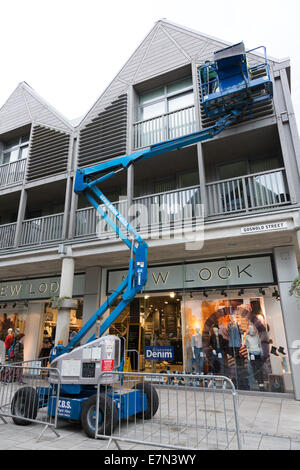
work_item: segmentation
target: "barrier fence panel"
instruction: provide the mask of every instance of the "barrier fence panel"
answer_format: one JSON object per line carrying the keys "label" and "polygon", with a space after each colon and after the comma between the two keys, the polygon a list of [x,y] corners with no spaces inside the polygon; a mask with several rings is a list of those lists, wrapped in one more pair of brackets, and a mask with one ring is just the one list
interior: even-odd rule
{"label": "barrier fence panel", "polygon": [[[58,438],[60,436],[56,430],[60,393],[60,376],[58,370],[46,367],[48,357],[20,363],[4,364],[0,364],[0,418],[4,423],[8,423],[5,418],[11,418],[16,425],[24,426],[34,423],[45,425],[37,440],[39,440],[47,428],[51,428]],[[48,378],[50,374],[57,378],[55,386],[49,387]]]}
{"label": "barrier fence panel", "polygon": [[237,395],[233,383],[226,377],[179,374],[164,374],[116,372],[103,372],[99,377],[97,389],[97,400],[87,413],[87,422],[94,426],[96,438],[108,439],[109,443],[114,442],[119,449],[120,442],[129,442],[146,446],[170,449],[187,449],[191,450],[210,449],[241,449],[241,444],[237,406]]}

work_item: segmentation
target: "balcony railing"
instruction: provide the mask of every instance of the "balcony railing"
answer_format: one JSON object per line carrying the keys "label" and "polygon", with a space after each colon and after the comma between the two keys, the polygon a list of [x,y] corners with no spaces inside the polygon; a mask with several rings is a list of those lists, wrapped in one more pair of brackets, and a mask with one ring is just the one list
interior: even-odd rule
{"label": "balcony railing", "polygon": [[5,164],[0,166],[0,188],[1,188],[19,183],[23,181],[25,174],[26,163],[27,159],[26,158],[14,162]]}
{"label": "balcony railing", "polygon": [[17,224],[15,223],[10,223],[12,224],[1,225],[0,228],[0,249],[4,249],[13,247],[15,238],[16,228]]}
{"label": "balcony railing", "polygon": [[154,232],[164,228],[177,229],[182,228],[182,224],[188,225],[193,223],[193,221],[198,220],[203,216],[200,194],[200,186],[194,186],[187,188],[174,190],[166,192],[135,198],[131,213],[135,217],[131,222],[134,227],[139,231],[143,232],[144,230]]}
{"label": "balcony railing", "polygon": [[51,242],[58,241],[62,239],[62,233],[63,221],[64,213],[57,214],[34,219],[26,220],[22,223],[22,228],[20,244],[21,246],[32,245],[39,245],[46,242]]}
{"label": "balcony railing", "polygon": [[135,149],[149,146],[156,143],[183,136],[184,135],[195,132],[196,128],[195,107],[193,106],[189,106],[179,110],[167,113],[147,120],[136,122],[134,125],[134,147]]}
{"label": "balcony railing", "polygon": [[206,184],[208,211],[208,215],[221,215],[229,213],[246,212],[286,205],[290,203],[290,198],[284,168],[278,169],[220,181]]}
{"label": "balcony railing", "polygon": [[[214,182],[206,184],[207,204],[207,216],[212,217],[216,216],[220,217],[242,213],[248,213],[290,204],[290,198],[284,168]],[[129,212],[131,224],[146,238],[146,234],[159,233],[189,227],[195,226],[201,222],[203,215],[203,208],[201,202],[200,185],[187,188],[179,189],[135,198]],[[47,242],[58,242],[62,239],[63,213],[23,221],[19,246],[41,245]],[[115,230],[97,213],[93,207],[76,210],[75,238],[99,237],[99,239],[116,238]],[[14,246],[17,223],[0,225],[0,249],[6,249]],[[114,203],[119,212],[127,218],[128,214],[127,200],[122,200]],[[114,218],[115,225],[125,231]],[[103,207],[104,212],[107,208]]]}
{"label": "balcony railing", "polygon": [[[167,227],[175,229],[181,227],[182,221],[186,224],[192,223],[197,218],[202,217],[202,208],[200,204],[200,189],[198,185],[194,187],[176,190],[135,198],[129,214],[132,226],[136,228],[139,232],[153,232]],[[97,213],[93,207],[78,210],[76,214],[75,237],[96,236],[100,238],[105,238],[116,237],[115,232]],[[114,205],[122,215],[127,216],[127,200],[115,202]],[[116,220],[110,215],[117,226],[124,230]]]}
{"label": "balcony railing", "polygon": [[[97,236],[100,238],[107,238],[115,236],[115,232],[111,226],[103,219],[93,207],[88,208],[80,209],[76,211],[75,233],[75,238],[81,237],[92,236]],[[113,204],[122,215],[126,215],[127,211],[127,200],[114,202]],[[109,214],[112,219],[118,227],[120,226],[116,219],[110,214]],[[107,213],[107,210],[105,206],[101,206],[104,212]]]}

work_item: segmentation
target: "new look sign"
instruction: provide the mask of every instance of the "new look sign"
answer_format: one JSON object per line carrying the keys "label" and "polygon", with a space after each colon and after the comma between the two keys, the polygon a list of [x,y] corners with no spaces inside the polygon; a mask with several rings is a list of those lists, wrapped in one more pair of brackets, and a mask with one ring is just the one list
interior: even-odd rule
{"label": "new look sign", "polygon": [[172,346],[146,346],[145,349],[145,360],[154,360],[169,361],[173,361],[174,359],[174,347]]}
{"label": "new look sign", "polygon": [[[188,289],[231,286],[240,286],[266,284],[274,284],[274,277],[271,257],[269,254],[260,256],[237,258],[229,258],[221,260],[212,260],[180,264],[164,265],[148,268],[148,279],[145,288],[145,292],[149,292]],[[127,270],[113,270],[108,272],[108,293],[113,292],[122,281],[127,277]]]}

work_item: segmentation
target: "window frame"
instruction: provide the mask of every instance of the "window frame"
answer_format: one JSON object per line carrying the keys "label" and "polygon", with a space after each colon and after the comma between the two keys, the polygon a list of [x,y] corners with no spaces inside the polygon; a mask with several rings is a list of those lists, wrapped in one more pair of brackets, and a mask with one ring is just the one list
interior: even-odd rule
{"label": "window frame", "polygon": [[[0,165],[5,165],[19,161],[23,159],[28,158],[27,156],[22,158],[22,151],[25,147],[29,149],[30,136],[29,133],[27,137],[23,135],[18,137],[18,143],[17,143],[6,148],[5,147],[5,143],[2,144],[4,144],[0,154]],[[12,162],[13,161],[4,162],[5,157],[6,153],[11,155],[12,150],[18,150],[18,158]],[[25,142],[23,140],[25,137],[28,138]],[[8,140],[7,145],[10,144]]]}
{"label": "window frame", "polygon": [[[162,114],[169,114],[168,107],[168,99],[175,97],[191,92],[193,93],[193,82],[192,77],[193,76],[189,75],[182,78],[154,88],[147,91],[154,91],[163,88],[163,95],[159,98],[154,98],[146,103],[144,104],[140,104],[140,98],[143,94],[143,93],[139,95],[139,102],[137,108],[137,115],[138,121],[144,121],[149,119],[153,119],[156,117],[145,119],[142,118],[143,110],[151,105],[163,102],[164,104],[164,111]],[[168,92],[168,87],[171,85],[179,82],[186,79],[191,79],[191,85],[183,88],[179,90],[171,92]],[[170,111],[173,112],[175,111]]]}
{"label": "window frame", "polygon": [[[216,181],[225,181],[253,174],[260,173],[258,172],[253,172],[251,169],[251,164],[252,162],[265,160],[267,161],[273,159],[278,159],[279,169],[280,165],[280,159],[281,159],[280,155],[276,155],[270,156],[271,155],[260,158],[251,158],[235,160],[231,160],[226,162],[221,162],[217,163],[215,168],[216,170],[215,174],[216,178]],[[229,178],[223,179],[220,178],[220,167],[236,163],[243,163],[241,162],[246,162],[247,173],[246,173],[242,175]],[[276,168],[273,169],[276,170]]]}

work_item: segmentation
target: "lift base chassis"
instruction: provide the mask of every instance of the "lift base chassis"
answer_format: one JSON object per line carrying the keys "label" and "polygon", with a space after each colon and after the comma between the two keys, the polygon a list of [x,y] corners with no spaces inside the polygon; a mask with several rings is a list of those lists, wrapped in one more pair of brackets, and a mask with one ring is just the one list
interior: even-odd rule
{"label": "lift base chassis", "polygon": [[[57,418],[66,419],[73,421],[80,421],[83,407],[86,401],[90,396],[95,395],[95,390],[86,391],[86,396],[75,397],[65,396],[59,397],[57,405],[57,396],[51,396],[51,388],[38,388],[39,396],[44,397],[45,401],[48,405],[47,415],[54,417],[56,412],[56,405],[57,407]],[[117,420],[125,419],[147,411],[147,398],[145,393],[141,390],[120,389],[120,390],[107,391],[106,396],[108,396],[112,399],[117,410]],[[41,401],[38,406],[43,408],[43,401]]]}

